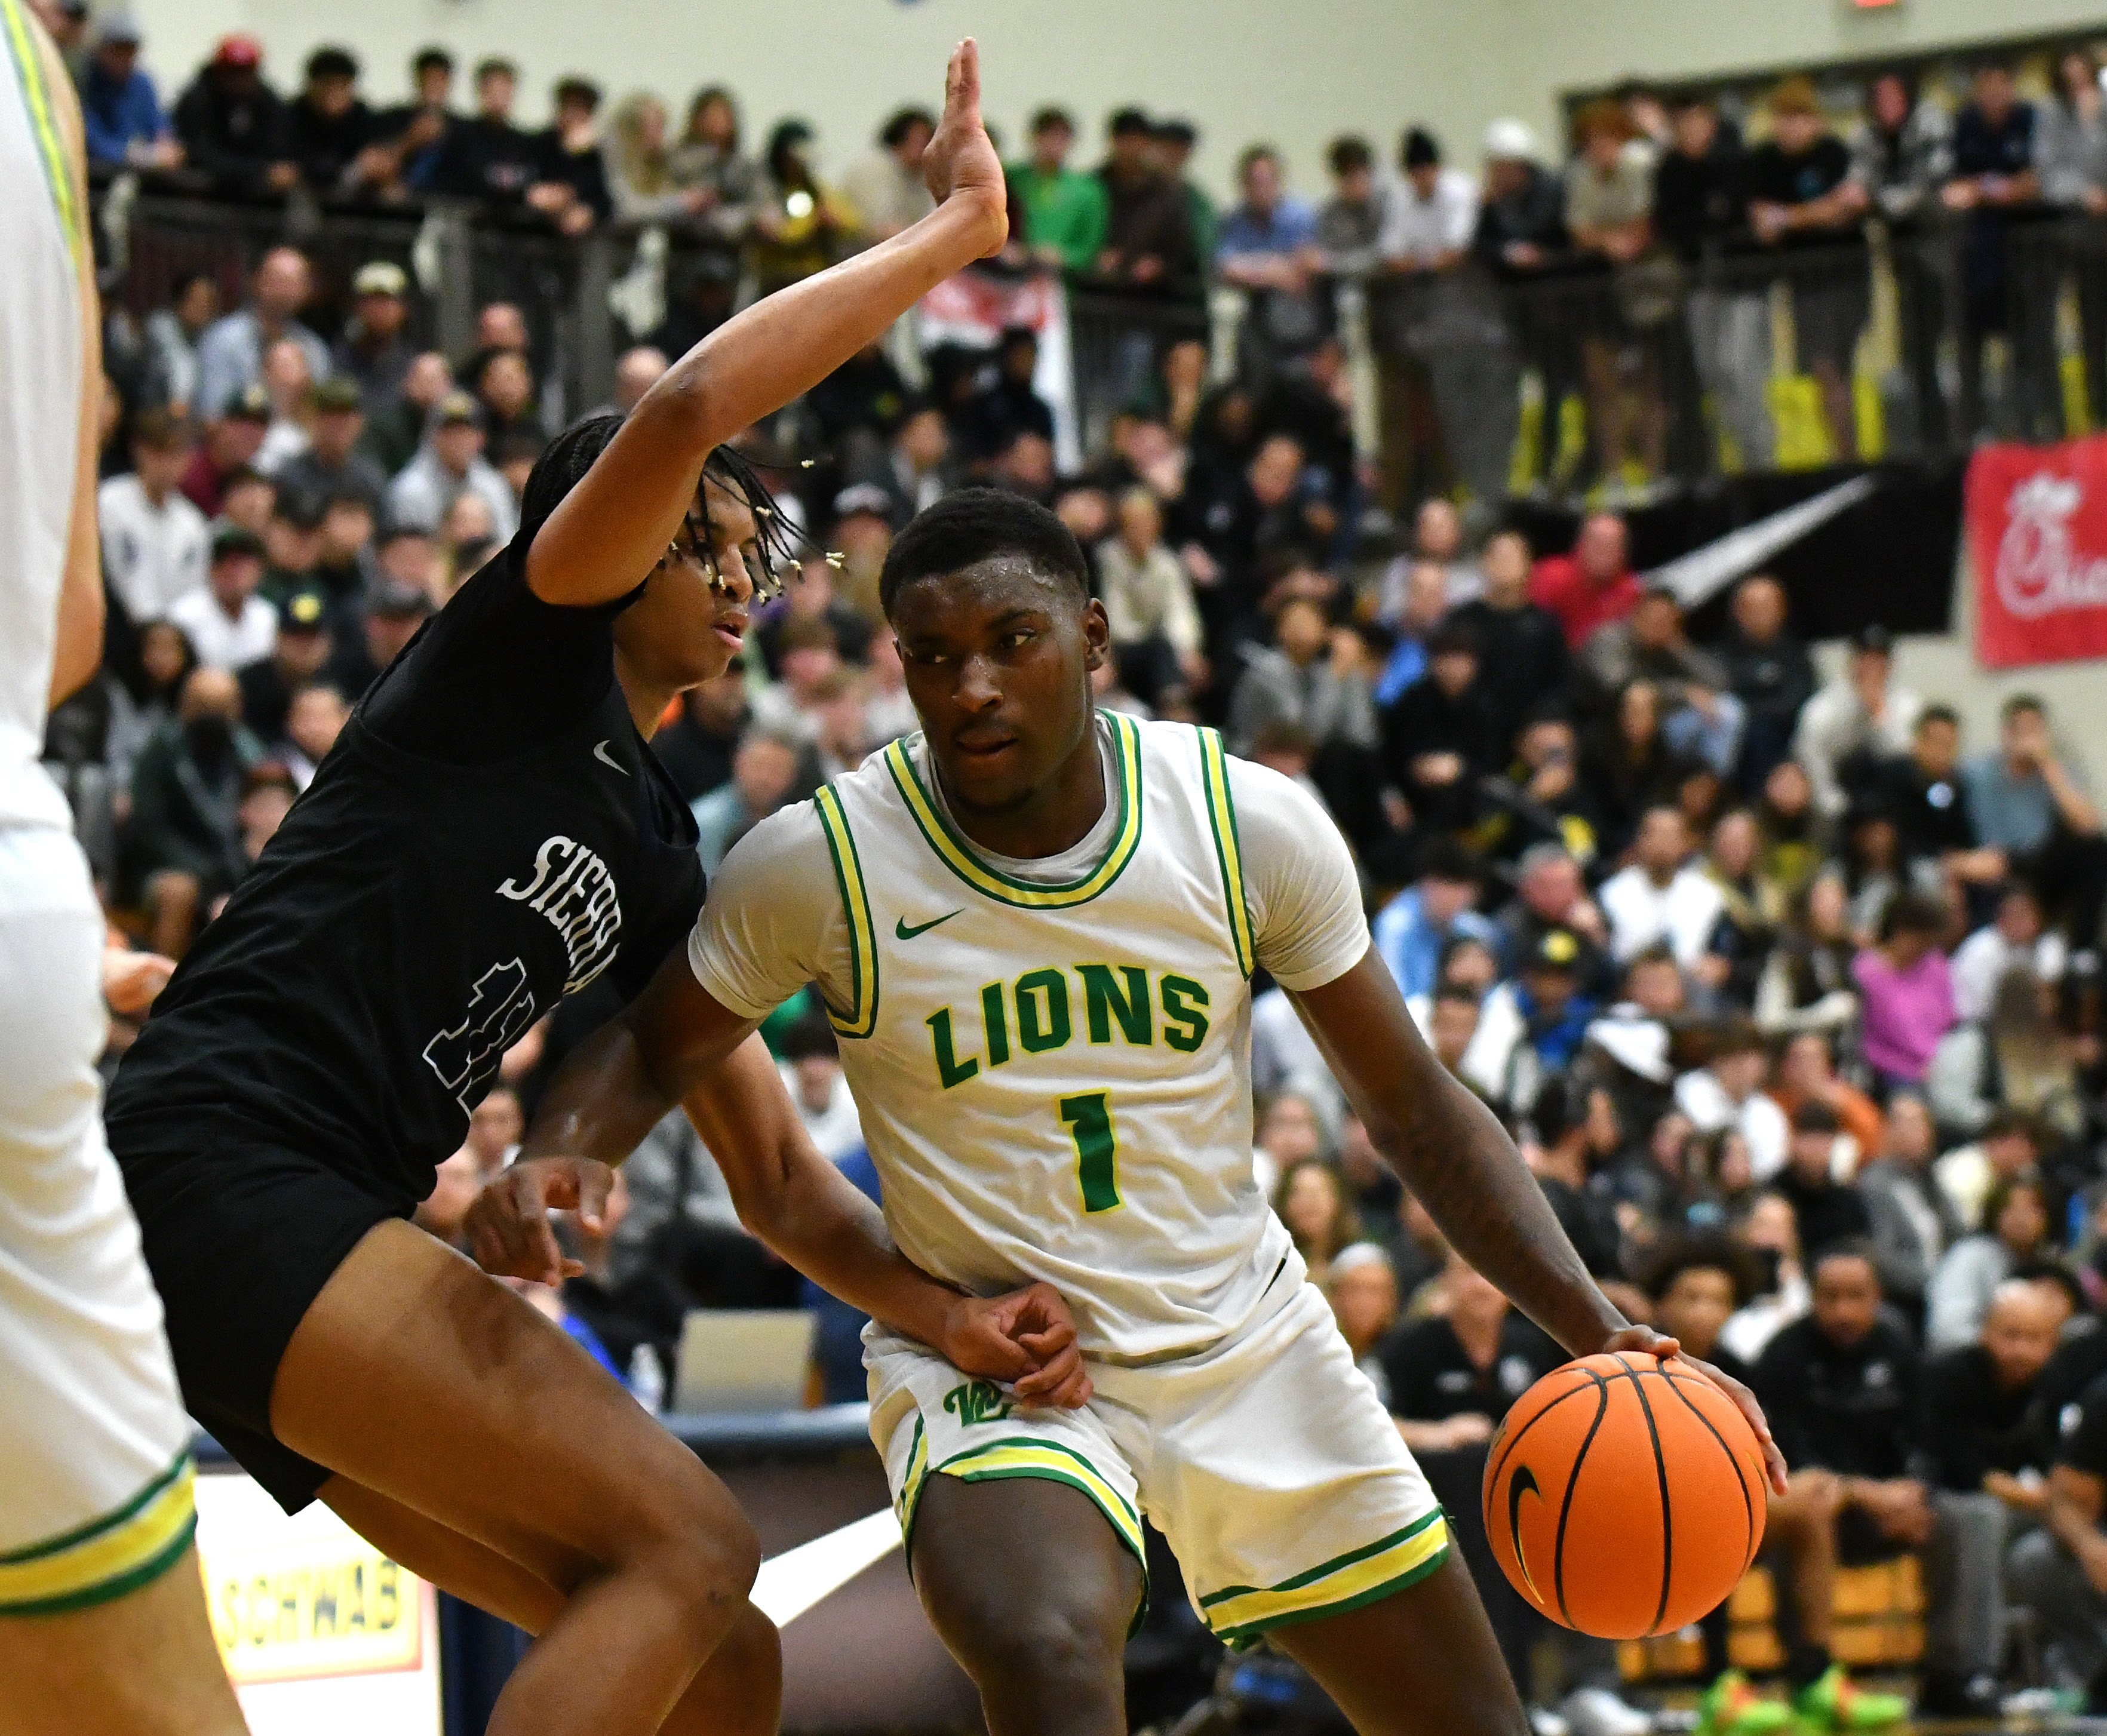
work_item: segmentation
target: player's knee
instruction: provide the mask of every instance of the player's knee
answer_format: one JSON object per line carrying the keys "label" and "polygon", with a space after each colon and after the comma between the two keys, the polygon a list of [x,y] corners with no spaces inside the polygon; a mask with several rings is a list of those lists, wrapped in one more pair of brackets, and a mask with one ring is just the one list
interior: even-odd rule
{"label": "player's knee", "polygon": [[656,1483],[637,1502],[627,1550],[631,1565],[644,1568],[667,1584],[681,1608],[691,1612],[708,1643],[715,1647],[741,1618],[762,1559],[759,1540],[750,1522],[729,1495],[694,1465],[692,1474]]}
{"label": "player's knee", "polygon": [[1084,1599],[986,1595],[968,1592],[928,1601],[932,1622],[982,1691],[1031,1692],[1053,1704],[1083,1704],[1120,1680],[1126,1622],[1124,1617]]}

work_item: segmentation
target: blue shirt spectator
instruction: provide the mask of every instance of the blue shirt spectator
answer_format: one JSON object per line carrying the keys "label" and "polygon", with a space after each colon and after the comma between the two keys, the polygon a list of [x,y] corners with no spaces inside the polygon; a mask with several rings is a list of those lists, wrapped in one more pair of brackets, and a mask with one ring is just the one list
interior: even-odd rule
{"label": "blue shirt spectator", "polygon": [[[802,1305],[816,1317],[811,1358],[821,1378],[821,1403],[830,1404],[856,1402],[867,1397],[867,1380],[862,1356],[861,1334],[870,1317],[831,1295],[807,1279],[802,1286]],[[876,1167],[866,1148],[860,1144],[838,1160],[837,1168],[862,1194],[883,1208],[881,1186]]]}
{"label": "blue shirt spectator", "polygon": [[1373,943],[1406,998],[1431,995],[1435,989],[1442,949],[1453,937],[1463,936],[1482,940],[1497,958],[1502,951],[1499,931],[1494,922],[1471,908],[1478,890],[1476,864],[1462,847],[1444,841],[1430,848],[1417,883],[1398,895],[1378,913],[1373,926]]}
{"label": "blue shirt spectator", "polygon": [[170,121],[162,108],[152,78],[137,65],[142,38],[138,25],[128,13],[119,11],[106,16],[99,24],[96,50],[88,61],[80,87],[86,150],[91,165],[99,168],[150,167],[173,168],[182,161]]}

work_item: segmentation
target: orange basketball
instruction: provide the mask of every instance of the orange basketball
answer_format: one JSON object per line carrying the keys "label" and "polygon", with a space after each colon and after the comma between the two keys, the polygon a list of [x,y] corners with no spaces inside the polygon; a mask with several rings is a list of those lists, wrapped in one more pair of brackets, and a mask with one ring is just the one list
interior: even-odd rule
{"label": "orange basketball", "polygon": [[1515,1403],[1490,1446],[1483,1488],[1484,1520],[1494,1555],[1516,1589],[1547,1617],[1593,1636],[1629,1640],[1678,1630],[1723,1602],[1753,1561],[1763,1535],[1767,1509],[1764,1462],[1754,1433],[1730,1398],[1698,1374],[1640,1355],[1610,1353],[1579,1359],[1544,1376]]}

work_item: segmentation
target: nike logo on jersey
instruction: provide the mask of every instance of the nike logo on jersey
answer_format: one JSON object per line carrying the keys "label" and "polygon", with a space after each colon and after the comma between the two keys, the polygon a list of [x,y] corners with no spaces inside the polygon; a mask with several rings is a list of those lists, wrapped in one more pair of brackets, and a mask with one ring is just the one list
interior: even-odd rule
{"label": "nike logo on jersey", "polygon": [[592,751],[593,756],[604,765],[625,776],[630,776],[629,771],[611,756],[608,750],[610,745],[610,740],[604,739],[595,746]]}
{"label": "nike logo on jersey", "polygon": [[949,921],[963,912],[963,907],[929,922],[910,926],[903,917],[897,919],[896,927],[896,937],[903,941],[910,940]]}

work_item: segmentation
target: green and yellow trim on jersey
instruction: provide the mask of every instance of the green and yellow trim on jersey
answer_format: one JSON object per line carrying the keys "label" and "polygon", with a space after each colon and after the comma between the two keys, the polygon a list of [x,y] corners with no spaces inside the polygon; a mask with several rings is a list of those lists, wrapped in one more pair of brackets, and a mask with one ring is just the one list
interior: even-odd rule
{"label": "green and yellow trim on jersey", "polygon": [[815,807],[825,836],[851,936],[851,1005],[844,1010],[827,1005],[829,1018],[838,1035],[856,1038],[868,1038],[875,1028],[879,1003],[879,964],[875,926],[871,914],[867,885],[851,832],[834,790],[824,787],[815,794]]}
{"label": "green and yellow trim on jersey", "polygon": [[1444,1514],[1438,1507],[1409,1526],[1358,1550],[1344,1554],[1270,1588],[1227,1587],[1200,1598],[1200,1608],[1215,1636],[1235,1647],[1248,1646],[1271,1628],[1337,1615],[1374,1603],[1419,1581],[1438,1568],[1448,1555],[1450,1539]]}
{"label": "green and yellow trim on jersey", "polygon": [[78,254],[83,244],[74,186],[47,81],[43,59],[19,0],[0,0],[0,34],[4,34],[54,204],[69,249]]}
{"label": "green and yellow trim on jersey", "polygon": [[1110,722],[1118,767],[1117,791],[1118,812],[1112,844],[1102,862],[1087,875],[1067,884],[1038,884],[1012,878],[987,867],[950,821],[923,783],[903,742],[895,741],[885,751],[886,762],[901,797],[929,846],[956,877],[981,895],[1014,908],[1039,910],[1067,908],[1091,901],[1109,888],[1134,856],[1142,836],[1142,774],[1138,730],[1133,721],[1119,712],[1101,712]]}
{"label": "green and yellow trim on jersey", "polygon": [[182,1558],[191,1545],[196,1525],[193,1465],[187,1451],[122,1508],[56,1537],[0,1558],[0,1617],[55,1615],[114,1600],[149,1584]]}
{"label": "green and yellow trim on jersey", "polygon": [[1229,919],[1238,964],[1246,979],[1251,977],[1256,967],[1254,929],[1249,911],[1244,871],[1224,747],[1219,732],[1204,728],[1197,729],[1206,809],[1221,874]]}
{"label": "green and yellow trim on jersey", "polygon": [[970,1447],[932,1468],[922,1420],[918,1413],[913,1447],[899,1505],[905,1546],[911,1570],[913,1531],[921,1498],[931,1474],[942,1474],[969,1483],[1031,1478],[1064,1483],[1080,1490],[1094,1502],[1141,1568],[1143,1586],[1129,1633],[1138,1631],[1146,1616],[1148,1602],[1147,1553],[1139,1514],[1080,1453],[1059,1442],[1029,1436],[1009,1437]]}

